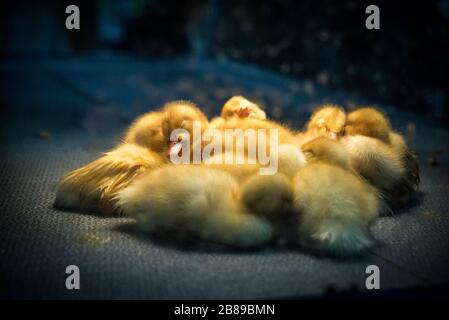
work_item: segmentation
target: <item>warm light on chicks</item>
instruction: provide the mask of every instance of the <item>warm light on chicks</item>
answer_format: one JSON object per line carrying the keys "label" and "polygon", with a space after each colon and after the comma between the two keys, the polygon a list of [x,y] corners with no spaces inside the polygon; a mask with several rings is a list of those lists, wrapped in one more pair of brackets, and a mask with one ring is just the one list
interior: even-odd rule
{"label": "warm light on chicks", "polygon": [[[142,115],[134,121],[126,132],[122,143],[98,159],[67,174],[59,183],[55,203],[56,207],[103,213],[108,215],[122,214],[135,218],[140,227],[151,233],[167,232],[180,237],[191,235],[200,239],[240,247],[252,247],[267,244],[277,237],[287,237],[290,242],[317,253],[345,255],[361,252],[374,243],[368,227],[380,215],[385,200],[388,205],[401,205],[410,201],[419,182],[419,171],[416,159],[400,134],[393,131],[387,116],[373,108],[361,108],[346,114],[342,107],[324,104],[313,113],[304,132],[297,132],[277,122],[267,119],[264,111],[257,104],[237,95],[228,100],[223,107],[220,116],[210,121],[193,103],[182,101],[169,102],[159,110]],[[278,134],[278,173],[264,177],[258,174],[262,163],[246,164],[228,164],[208,163],[175,165],[169,161],[170,155],[179,153],[183,137],[171,137],[176,129],[182,129],[191,136],[195,121],[201,124],[201,131],[211,128],[223,132],[229,129],[257,129],[275,130]]]}

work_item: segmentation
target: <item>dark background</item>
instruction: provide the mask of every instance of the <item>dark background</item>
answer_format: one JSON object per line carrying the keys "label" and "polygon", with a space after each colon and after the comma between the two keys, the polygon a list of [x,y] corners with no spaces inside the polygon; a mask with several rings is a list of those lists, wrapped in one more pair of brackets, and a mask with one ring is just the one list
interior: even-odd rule
{"label": "dark background", "polygon": [[[449,62],[449,2],[444,0],[426,1],[329,1],[290,1],[286,0],[246,1],[191,0],[185,1],[166,0],[98,1],[2,1],[0,8],[0,53],[3,58],[31,57],[35,58],[79,56],[95,52],[105,54],[128,54],[137,58],[150,59],[189,57],[204,59],[229,59],[258,66],[294,78],[306,79],[308,87],[320,86],[361,93],[368,98],[403,109],[410,110],[434,119],[445,120],[449,118],[448,80]],[[65,8],[69,4],[78,4],[81,12],[81,30],[69,31],[64,28]],[[365,9],[368,4],[375,4],[380,8],[381,30],[366,30],[365,25]],[[2,91],[1,101],[3,106],[8,105],[8,94]]]}

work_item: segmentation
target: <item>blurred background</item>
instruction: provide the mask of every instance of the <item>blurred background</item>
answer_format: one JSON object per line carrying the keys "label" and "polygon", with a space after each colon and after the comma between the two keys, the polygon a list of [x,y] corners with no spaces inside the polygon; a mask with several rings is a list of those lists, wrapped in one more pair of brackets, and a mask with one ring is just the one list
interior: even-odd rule
{"label": "blurred background", "polygon": [[[43,1],[3,1],[0,5],[1,102],[3,118],[2,135],[9,135],[21,122],[26,130],[43,131],[74,125],[86,129],[125,123],[138,114],[172,99],[190,99],[203,107],[208,115],[216,114],[224,101],[235,93],[245,95],[263,105],[271,117],[291,123],[303,123],[307,113],[321,102],[341,103],[349,109],[358,104],[376,103],[388,108],[410,111],[422,117],[444,122],[449,119],[449,107],[447,74],[449,70],[449,1],[437,0],[423,2],[379,1],[311,1],[267,0],[262,2],[205,0],[131,0]],[[70,4],[77,4],[81,13],[81,30],[65,29],[65,8]],[[366,30],[365,25],[365,7],[375,3],[380,9],[381,30]]]}

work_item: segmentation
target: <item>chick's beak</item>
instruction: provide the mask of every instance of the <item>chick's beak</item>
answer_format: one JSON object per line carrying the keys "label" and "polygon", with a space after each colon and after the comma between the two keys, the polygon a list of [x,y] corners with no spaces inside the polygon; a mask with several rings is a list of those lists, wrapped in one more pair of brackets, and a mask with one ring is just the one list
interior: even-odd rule
{"label": "chick's beak", "polygon": [[182,146],[181,142],[176,141],[171,141],[167,150],[167,154],[166,154],[168,158],[171,158],[171,156],[178,155],[181,151],[182,150]]}
{"label": "chick's beak", "polygon": [[339,134],[335,132],[331,131],[329,134],[330,138],[333,140],[338,140],[339,136]]}

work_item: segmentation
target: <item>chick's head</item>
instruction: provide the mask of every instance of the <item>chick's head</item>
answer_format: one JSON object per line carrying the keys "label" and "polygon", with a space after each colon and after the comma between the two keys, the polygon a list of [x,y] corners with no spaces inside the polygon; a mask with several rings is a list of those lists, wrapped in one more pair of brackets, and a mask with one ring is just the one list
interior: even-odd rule
{"label": "chick's head", "polygon": [[235,116],[241,118],[253,118],[262,120],[266,120],[266,115],[264,111],[256,104],[241,96],[234,96],[228,100],[224,105],[221,112],[221,117],[226,120],[227,120]]}
{"label": "chick's head", "polygon": [[346,121],[345,132],[346,135],[359,135],[368,136],[373,138],[378,139],[384,142],[389,143],[389,134],[391,130],[391,126],[388,119],[384,113],[374,108],[367,107],[358,109],[348,114]]}
{"label": "chick's head", "polygon": [[179,154],[185,144],[189,144],[191,152],[193,144],[197,143],[201,143],[201,135],[208,127],[208,119],[201,110],[192,103],[183,101],[175,101],[165,105],[162,111],[163,112],[162,123],[162,133],[166,140],[165,151],[167,157],[174,153]]}
{"label": "chick's head", "polygon": [[340,107],[332,105],[324,105],[315,111],[311,117],[307,125],[307,131],[317,135],[322,136],[328,137],[332,139],[337,140],[343,133],[346,120],[346,115],[343,109]]}
{"label": "chick's head", "polygon": [[154,112],[150,112],[142,115],[135,120],[131,125],[127,131],[124,138],[124,143],[128,143],[133,144],[150,149],[158,153],[162,153],[166,150],[164,149],[166,141],[162,131],[162,121],[163,113],[158,111]]}

